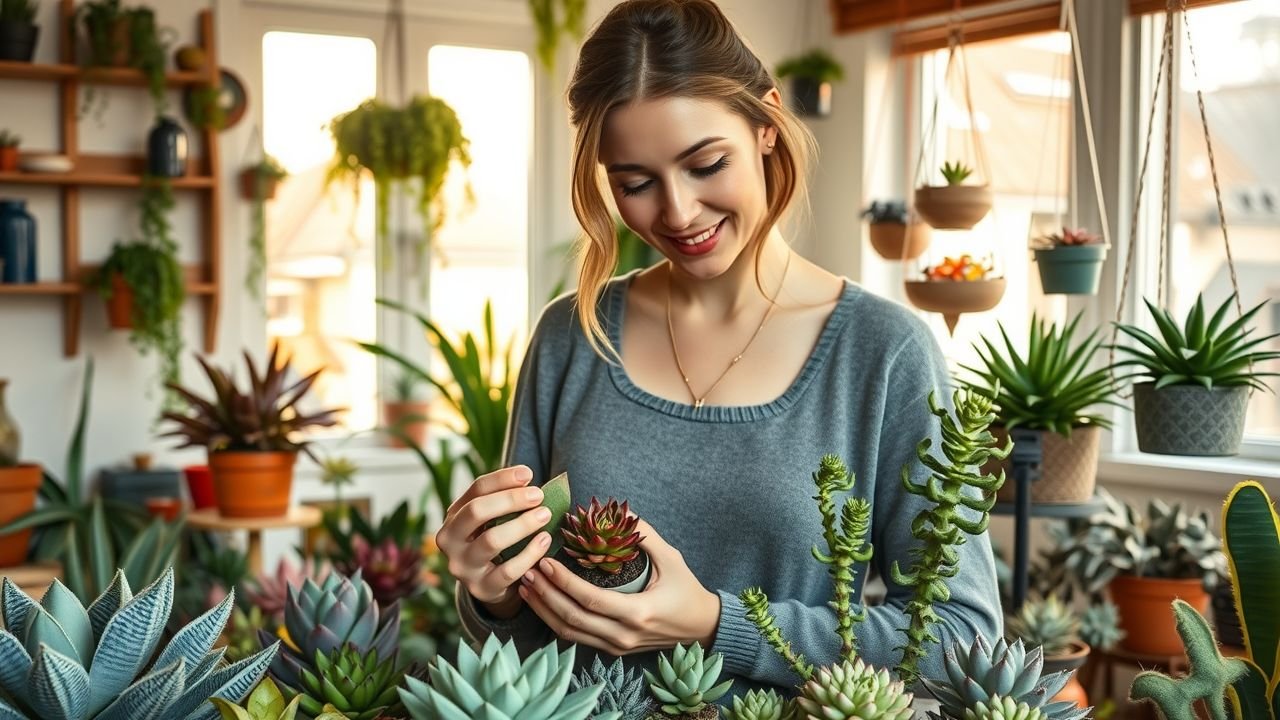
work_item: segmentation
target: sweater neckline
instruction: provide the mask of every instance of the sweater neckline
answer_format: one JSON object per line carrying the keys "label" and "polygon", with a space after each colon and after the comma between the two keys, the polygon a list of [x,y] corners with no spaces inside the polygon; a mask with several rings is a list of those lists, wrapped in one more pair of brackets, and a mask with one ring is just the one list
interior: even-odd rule
{"label": "sweater neckline", "polygon": [[[857,286],[846,278],[840,297],[826,321],[816,344],[797,377],[784,393],[769,403],[741,406],[707,405],[697,409],[693,404],[675,401],[655,395],[637,386],[620,363],[607,361],[610,376],[616,388],[627,398],[643,406],[671,416],[696,422],[719,423],[750,422],[774,417],[784,412],[796,403],[821,370],[842,329],[847,323],[859,291]],[[608,288],[607,304],[608,312],[607,332],[612,345],[622,354],[622,330],[626,312],[626,292],[640,270],[633,270],[612,282]]]}

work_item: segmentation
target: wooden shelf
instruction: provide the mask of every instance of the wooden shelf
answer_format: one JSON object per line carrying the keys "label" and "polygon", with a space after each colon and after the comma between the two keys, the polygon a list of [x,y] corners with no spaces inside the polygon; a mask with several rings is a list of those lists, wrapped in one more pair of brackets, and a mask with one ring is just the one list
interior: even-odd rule
{"label": "wooden shelf", "polygon": [[[142,186],[143,179],[142,175],[109,174],[73,171],[66,173],[45,173],[11,172],[0,173],[0,184],[21,185],[36,185],[110,187],[135,188]],[[213,177],[191,176],[171,178],[171,184],[174,189],[209,189],[214,187],[216,182]]]}
{"label": "wooden shelf", "polygon": [[82,292],[82,286],[75,283],[48,282],[22,284],[10,283],[0,283],[0,295],[33,296],[51,296],[74,295]]}
{"label": "wooden shelf", "polygon": [[[0,61],[0,78],[5,79],[37,81],[51,81],[78,80],[92,84],[131,86],[144,86],[148,84],[148,80],[140,70],[133,68],[103,68],[95,67],[83,68],[73,64],[47,64],[10,61]],[[194,85],[208,85],[211,81],[208,73],[180,71],[168,73],[166,77],[166,86],[179,87]]]}

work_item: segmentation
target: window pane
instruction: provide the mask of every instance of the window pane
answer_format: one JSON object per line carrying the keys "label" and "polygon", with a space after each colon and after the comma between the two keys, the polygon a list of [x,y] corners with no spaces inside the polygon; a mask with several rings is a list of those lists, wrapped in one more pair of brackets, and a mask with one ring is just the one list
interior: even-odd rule
{"label": "window pane", "polygon": [[373,341],[376,327],[373,192],[372,181],[363,181],[358,203],[350,186],[336,184],[326,193],[323,178],[335,148],[327,125],[334,116],[352,109],[376,92],[376,47],[368,38],[270,31],[263,38],[264,106],[263,140],[266,152],[278,159],[291,174],[267,206],[267,333],[294,357],[296,371],[304,374],[325,366],[311,394],[317,406],[350,408],[337,432],[372,428],[376,423],[376,367],[372,357],[349,342],[353,339]]}
{"label": "window pane", "polygon": [[[1207,304],[1216,306],[1230,295],[1232,288],[1215,200],[1210,164],[1195,91],[1198,83],[1203,95],[1241,296],[1246,309],[1268,299],[1271,304],[1255,317],[1258,336],[1280,332],[1280,162],[1276,142],[1276,90],[1280,85],[1280,8],[1274,0],[1246,0],[1189,11],[1187,19],[1195,46],[1182,48],[1178,108],[1176,225],[1170,248],[1170,303],[1176,315],[1185,316],[1202,290]],[[1246,435],[1280,441],[1280,398],[1274,393],[1253,393],[1246,424]],[[1258,370],[1280,372],[1280,362],[1272,362]],[[1280,350],[1280,340],[1272,340],[1270,349]],[[1191,49],[1197,66],[1193,71]]]}

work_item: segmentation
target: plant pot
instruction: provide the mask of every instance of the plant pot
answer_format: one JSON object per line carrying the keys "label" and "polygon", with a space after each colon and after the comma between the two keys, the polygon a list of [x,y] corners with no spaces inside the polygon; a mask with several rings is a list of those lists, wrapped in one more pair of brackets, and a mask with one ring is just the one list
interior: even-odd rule
{"label": "plant pot", "polygon": [[180,499],[176,497],[151,497],[146,500],[145,506],[149,514],[154,517],[162,519],[167,522],[171,522],[177,519],[181,511],[182,507]]}
{"label": "plant pot", "polygon": [[1150,578],[1121,575],[1113,579],[1109,585],[1109,593],[1119,612],[1119,627],[1127,633],[1120,644],[1125,649],[1134,653],[1164,657],[1183,656],[1184,648],[1176,629],[1172,607],[1173,599],[1181,598],[1203,615],[1209,610],[1210,598],[1199,578],[1181,579]]}
{"label": "plant pot", "polygon": [[184,467],[183,469],[193,509],[198,510],[217,507],[217,502],[212,473],[208,465],[194,465]]}
{"label": "plant pot", "polygon": [[1047,294],[1073,294],[1096,295],[1099,287],[1102,267],[1107,254],[1108,246],[1096,243],[1087,245],[1063,246],[1052,249],[1035,249],[1034,254],[1041,281],[1043,292]]}
{"label": "plant pot", "polygon": [[989,185],[947,185],[945,186],[924,186],[916,189],[914,195],[914,207],[916,212],[927,224],[936,229],[957,230],[970,230],[987,215],[993,205],[993,195]]}
{"label": "plant pot", "polygon": [[[6,524],[24,515],[34,509],[39,488],[43,478],[41,466],[36,464],[20,464],[13,467],[0,468],[0,525]],[[0,536],[0,567],[8,567],[23,564],[27,557],[32,530],[31,528]]]}
{"label": "plant pot", "polygon": [[0,20],[0,61],[32,62],[39,35],[39,26],[32,23]]}
{"label": "plant pot", "polygon": [[1243,437],[1249,389],[1245,386],[1223,387],[1208,390],[1200,386],[1176,385],[1154,390],[1154,383],[1137,383],[1133,389],[1135,421],[1139,450],[1148,453],[1194,456],[1227,456],[1237,454]]}
{"label": "plant pot", "polygon": [[917,258],[928,248],[931,237],[931,228],[923,222],[902,223],[890,222],[882,222],[869,224],[869,240],[874,250],[886,260],[909,260]]}
{"label": "plant pot", "polygon": [[1078,670],[1087,662],[1091,649],[1089,645],[1081,641],[1073,641],[1070,650],[1061,654],[1052,656],[1045,656],[1043,663],[1042,676],[1066,670],[1073,671],[1069,681],[1050,701],[1056,702],[1065,701],[1074,703],[1077,707],[1084,708],[1089,706],[1087,692],[1078,677]]}
{"label": "plant pot", "polygon": [[[641,550],[636,558],[624,565],[617,575],[609,575],[593,568],[582,567],[572,558],[563,553],[559,559],[570,571],[598,587],[625,594],[633,594],[641,592],[647,587],[651,574],[651,564],[648,554]],[[609,584],[628,577],[632,578],[615,585]]]}
{"label": "plant pot", "polygon": [[[428,427],[427,417],[429,402],[384,402],[383,409],[384,425],[389,428],[397,428],[411,439],[418,447],[422,448],[426,446]],[[390,438],[390,446],[397,448],[404,448],[408,446],[400,438],[392,434]],[[420,419],[409,420],[415,417]]]}
{"label": "plant pot", "polygon": [[17,146],[5,146],[0,148],[0,172],[16,172],[19,167],[19,150]]}
{"label": "plant pot", "polygon": [[255,201],[259,200],[259,183],[261,186],[261,200],[270,200],[275,198],[281,180],[273,176],[263,176],[258,173],[256,167],[249,167],[241,171],[239,177],[239,184],[241,197],[246,200]]}
{"label": "plant pot", "polygon": [[132,38],[132,18],[127,14],[112,19],[96,34],[93,27],[97,22],[92,24],[86,19],[84,30],[88,38],[88,44],[90,65],[101,67],[128,67],[133,57]]}
{"label": "plant pot", "polygon": [[938,280],[905,280],[905,291],[910,302],[919,309],[943,314],[949,329],[953,331],[960,313],[984,312],[997,306],[1004,294],[1007,282],[1003,277],[988,280],[966,281]]}
{"label": "plant pot", "polygon": [[129,330],[133,328],[133,317],[134,294],[133,290],[124,279],[122,273],[112,273],[111,282],[111,295],[106,301],[106,307],[109,327],[113,329],[120,329]]}
{"label": "plant pot", "polygon": [[287,514],[290,505],[294,466],[297,453],[281,451],[216,451],[209,453],[209,464],[212,474],[219,515],[226,517],[278,517]]}
{"label": "plant pot", "polygon": [[[1101,430],[1098,426],[1074,427],[1070,438],[1052,431],[1040,431],[1042,454],[1040,479],[1031,484],[1032,502],[1037,504],[1080,503],[1089,501],[1094,496],[1100,448]],[[1012,479],[1012,464],[1006,460],[989,463],[982,468],[986,472],[995,472],[1003,467],[1007,478],[997,495],[999,502],[1016,502],[1016,484]],[[1002,448],[1009,434],[1003,426],[992,426],[991,431]]]}
{"label": "plant pot", "polygon": [[830,83],[817,81],[809,78],[792,77],[792,105],[797,114],[802,116],[821,117],[829,116],[831,110],[832,88]]}

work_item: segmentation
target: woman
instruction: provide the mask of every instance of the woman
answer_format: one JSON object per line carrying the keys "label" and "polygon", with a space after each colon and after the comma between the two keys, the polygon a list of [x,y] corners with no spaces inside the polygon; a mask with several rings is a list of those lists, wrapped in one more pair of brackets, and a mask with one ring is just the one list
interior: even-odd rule
{"label": "woman", "polygon": [[[451,506],[437,540],[459,582],[459,607],[470,634],[513,636],[527,650],[555,636],[580,644],[579,663],[591,659],[587,647],[650,665],[659,651],[694,640],[723,655],[736,694],[763,685],[791,689],[799,681],[747,621],[737,593],[758,584],[770,595],[783,634],[814,663],[832,662],[838,651],[827,571],[808,552],[820,536],[811,475],[824,453],[840,454],[858,478],[853,492],[873,502],[874,561],[882,573],[895,559],[908,567],[911,518],[924,506],[900,486],[901,469],[913,460],[916,443],[939,434],[925,401],[930,391],[946,385],[946,365],[928,329],[905,309],[869,294],[793,253],[778,228],[785,209],[802,199],[812,139],[784,105],[772,78],[711,0],[629,0],[616,6],[586,40],[567,94],[576,137],[573,202],[585,230],[578,293],[552,302],[537,325],[518,379],[504,469],[480,478]],[[592,496],[625,499],[640,518],[655,575],[644,593],[623,595],[591,586],[544,555],[549,543],[538,485],[567,469],[575,503],[585,505]],[[963,566],[937,632],[943,643],[1001,634],[998,595],[988,539],[983,535],[960,548]],[[886,606],[870,608],[857,630],[864,659],[888,667],[898,660],[907,592],[890,583]],[[613,223],[599,187],[603,175],[623,221],[666,258],[654,267],[609,280],[617,259]],[[510,561],[494,564],[497,552],[536,532],[532,542]],[[941,653],[934,650],[922,670],[936,676]],[[487,530],[490,520],[522,512],[514,521]]]}

